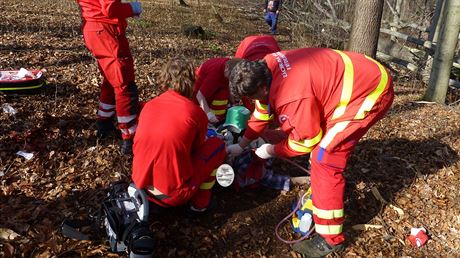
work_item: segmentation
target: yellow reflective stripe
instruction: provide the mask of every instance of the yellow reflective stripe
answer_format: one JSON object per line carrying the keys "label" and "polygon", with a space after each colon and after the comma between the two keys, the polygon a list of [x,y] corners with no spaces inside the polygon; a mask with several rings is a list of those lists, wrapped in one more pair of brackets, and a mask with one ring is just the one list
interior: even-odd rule
{"label": "yellow reflective stripe", "polygon": [[325,136],[321,141],[319,145],[320,147],[325,149],[332,141],[336,135],[344,130],[350,122],[351,121],[345,121],[337,123],[329,130],[328,131]]}
{"label": "yellow reflective stripe", "polygon": [[293,150],[299,152],[307,153],[311,152],[314,146],[321,140],[322,136],[322,131],[320,128],[320,133],[319,131],[318,135],[311,139],[305,139],[301,141],[297,141],[290,139],[288,139],[288,146]]}
{"label": "yellow reflective stripe", "polygon": [[0,88],[0,90],[20,90],[33,89],[42,87],[44,84],[43,82],[42,84],[34,86],[20,87],[3,88]]}
{"label": "yellow reflective stripe", "polygon": [[351,60],[346,54],[341,51],[337,50],[333,50],[336,52],[342,57],[345,67],[344,73],[342,93],[341,96],[340,101],[333,113],[332,120],[336,119],[343,115],[345,112],[347,106],[351,98],[353,87],[354,75],[354,71],[353,64]]}
{"label": "yellow reflective stripe", "polygon": [[267,121],[272,119],[273,117],[273,115],[260,113],[256,108],[253,113],[253,116],[259,120]]}
{"label": "yellow reflective stripe", "polygon": [[200,189],[207,190],[211,189],[214,185],[216,181],[214,180],[211,182],[205,182],[200,185]]}
{"label": "yellow reflective stripe", "polygon": [[228,104],[228,100],[213,100],[211,104],[214,105],[218,106],[222,105],[226,105]]}
{"label": "yellow reflective stripe", "polygon": [[344,216],[344,211],[343,209],[333,210],[325,210],[319,209],[314,206],[313,207],[313,214],[322,219],[328,219],[343,218]]}
{"label": "yellow reflective stripe", "polygon": [[[292,221],[293,226],[297,228],[298,226],[299,228],[300,221],[297,217],[294,217],[293,216]],[[295,214],[294,216],[296,216]]]}
{"label": "yellow reflective stripe", "polygon": [[315,230],[318,234],[327,235],[336,235],[342,233],[342,231],[343,225],[323,225],[315,224]]}
{"label": "yellow reflective stripe", "polygon": [[366,56],[368,59],[372,61],[378,66],[381,73],[381,79],[378,85],[366,98],[360,108],[355,117],[355,119],[363,119],[366,115],[366,113],[370,111],[374,105],[377,100],[380,96],[384,90],[387,84],[388,80],[388,74],[384,67],[378,62],[373,59]]}
{"label": "yellow reflective stripe", "polygon": [[309,210],[311,211],[313,206],[312,201],[313,200],[309,198],[304,204],[301,209],[302,211]]}
{"label": "yellow reflective stripe", "polygon": [[255,102],[257,108],[261,110],[268,111],[268,105],[266,105],[259,102],[261,101],[257,100]]}
{"label": "yellow reflective stripe", "polygon": [[226,110],[226,109],[221,110],[217,110],[211,109],[211,112],[215,114],[216,115],[221,115],[225,114]]}
{"label": "yellow reflective stripe", "polygon": [[216,169],[212,171],[211,176],[216,176],[217,169]]}

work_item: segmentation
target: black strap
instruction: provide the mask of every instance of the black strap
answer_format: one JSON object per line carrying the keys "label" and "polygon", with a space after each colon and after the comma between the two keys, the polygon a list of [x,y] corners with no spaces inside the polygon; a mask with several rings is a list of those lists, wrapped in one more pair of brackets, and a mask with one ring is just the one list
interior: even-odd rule
{"label": "black strap", "polygon": [[93,224],[93,221],[89,220],[78,220],[66,219],[62,222],[61,229],[62,233],[64,236],[78,240],[89,240],[91,239],[89,234],[85,234],[79,231],[78,229],[80,229],[84,227],[89,226]]}

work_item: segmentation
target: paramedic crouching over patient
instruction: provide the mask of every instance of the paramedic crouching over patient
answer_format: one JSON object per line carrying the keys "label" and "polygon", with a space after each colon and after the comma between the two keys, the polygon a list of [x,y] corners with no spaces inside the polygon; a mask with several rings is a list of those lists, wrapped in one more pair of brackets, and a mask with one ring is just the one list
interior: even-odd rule
{"label": "paramedic crouching over patient", "polygon": [[236,65],[229,77],[230,91],[235,98],[246,96],[256,100],[256,108],[248,123],[248,127],[241,142],[227,147],[228,154],[236,156],[240,154],[249,143],[260,135],[272,119],[278,121],[283,131],[288,135],[286,139],[274,145],[265,143],[254,152],[260,157],[266,159],[277,156],[290,157],[311,153],[311,183],[314,219],[316,234],[311,238],[293,245],[294,250],[309,257],[321,257],[333,252],[343,249],[344,235],[342,230],[344,219],[344,199],[345,179],[343,175],[348,160],[359,140],[378,120],[382,119],[392,104],[394,94],[391,76],[381,64],[371,58],[361,54],[329,49],[306,48],[273,53],[258,61],[243,61]]}

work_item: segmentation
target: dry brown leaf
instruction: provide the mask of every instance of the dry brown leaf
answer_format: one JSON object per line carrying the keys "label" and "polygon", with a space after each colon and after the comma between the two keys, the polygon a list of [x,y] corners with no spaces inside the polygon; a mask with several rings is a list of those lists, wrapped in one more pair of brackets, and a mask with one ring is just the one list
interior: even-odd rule
{"label": "dry brown leaf", "polygon": [[20,235],[12,230],[7,228],[0,228],[0,239],[7,240],[13,240],[19,237],[20,237]]}

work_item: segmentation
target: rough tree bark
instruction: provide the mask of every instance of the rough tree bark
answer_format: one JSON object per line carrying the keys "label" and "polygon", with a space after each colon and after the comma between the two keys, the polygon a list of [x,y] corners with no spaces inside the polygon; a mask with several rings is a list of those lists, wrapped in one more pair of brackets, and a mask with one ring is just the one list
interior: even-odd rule
{"label": "rough tree bark", "polygon": [[444,21],[441,25],[439,38],[433,62],[433,66],[431,72],[428,87],[424,97],[425,100],[445,104],[445,102],[453,59],[458,39],[460,28],[460,0],[445,0],[442,16],[442,21]]}
{"label": "rough tree bark", "polygon": [[362,53],[375,58],[376,53],[383,8],[384,0],[356,0],[353,22],[348,44],[348,50],[351,51]]}

